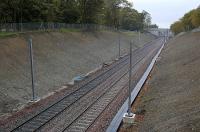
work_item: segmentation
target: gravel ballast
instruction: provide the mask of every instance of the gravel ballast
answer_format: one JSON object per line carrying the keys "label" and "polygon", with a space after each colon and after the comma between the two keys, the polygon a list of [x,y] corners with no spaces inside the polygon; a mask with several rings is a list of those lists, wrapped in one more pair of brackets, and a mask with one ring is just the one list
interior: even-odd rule
{"label": "gravel ballast", "polygon": [[[8,116],[24,107],[31,99],[31,86],[30,69],[28,49],[27,40],[28,37],[32,37],[33,41],[33,46],[35,73],[35,88],[36,94],[39,98],[43,98],[65,86],[69,82],[76,76],[83,75],[95,69],[100,66],[104,62],[112,60],[118,56],[118,33],[114,32],[103,31],[101,32],[68,32],[64,33],[60,32],[49,32],[33,33],[21,34],[17,36],[13,37],[0,39],[0,90],[1,88],[0,97],[0,116]],[[134,39],[136,42],[138,39],[138,33],[121,33],[121,52],[124,53],[128,50],[130,40]],[[135,49],[142,46],[145,43],[150,41],[155,38],[148,34],[142,34],[140,43],[135,43],[134,48]]]}

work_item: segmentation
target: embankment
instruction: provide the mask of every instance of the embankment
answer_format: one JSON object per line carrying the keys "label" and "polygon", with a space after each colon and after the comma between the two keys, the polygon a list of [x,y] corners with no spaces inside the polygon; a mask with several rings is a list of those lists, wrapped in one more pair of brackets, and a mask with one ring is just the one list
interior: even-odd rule
{"label": "embankment", "polygon": [[[31,87],[30,68],[27,38],[30,37],[33,39],[33,45],[35,73],[35,77],[36,95],[40,97],[46,96],[47,94],[57,90],[67,83],[74,77],[78,75],[82,75],[98,67],[104,62],[114,59],[118,56],[118,39],[119,33],[103,31],[101,32],[42,32],[21,34],[13,37],[9,37],[0,39],[0,108],[0,115],[13,112],[13,109],[17,110],[20,107],[27,103],[31,98]],[[128,51],[130,40],[138,40],[138,36],[137,33],[125,32],[127,33],[121,33],[121,52],[124,53]],[[142,34],[140,43],[136,42],[134,45],[134,49],[141,47],[145,43],[155,38],[148,34]]]}

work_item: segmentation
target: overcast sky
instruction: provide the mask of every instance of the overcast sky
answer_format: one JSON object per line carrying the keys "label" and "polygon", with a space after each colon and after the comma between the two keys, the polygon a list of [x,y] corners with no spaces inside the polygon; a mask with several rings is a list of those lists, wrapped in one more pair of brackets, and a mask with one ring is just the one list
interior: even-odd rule
{"label": "overcast sky", "polygon": [[150,13],[152,17],[152,23],[156,23],[161,28],[169,28],[169,27],[173,22],[178,20],[179,19],[187,12],[193,9],[198,7],[200,4],[200,0],[129,0],[127,1],[133,2],[134,8],[138,10],[140,13],[143,9],[144,10]]}

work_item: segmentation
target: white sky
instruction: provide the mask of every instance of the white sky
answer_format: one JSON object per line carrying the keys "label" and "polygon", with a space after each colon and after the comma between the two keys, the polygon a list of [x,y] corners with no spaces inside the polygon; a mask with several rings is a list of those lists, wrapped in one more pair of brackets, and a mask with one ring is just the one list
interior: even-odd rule
{"label": "white sky", "polygon": [[200,0],[129,0],[127,1],[133,2],[134,8],[140,12],[143,10],[144,10],[150,13],[152,17],[152,23],[158,24],[160,28],[169,28],[172,23],[178,20],[187,12],[193,9],[198,7],[200,4]]}

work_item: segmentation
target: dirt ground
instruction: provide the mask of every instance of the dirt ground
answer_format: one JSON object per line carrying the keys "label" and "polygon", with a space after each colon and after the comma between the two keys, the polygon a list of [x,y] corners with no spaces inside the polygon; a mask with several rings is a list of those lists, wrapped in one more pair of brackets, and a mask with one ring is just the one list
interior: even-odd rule
{"label": "dirt ground", "polygon": [[[21,34],[15,37],[6,38],[0,39],[0,116],[4,116],[11,113],[16,111],[22,107],[31,99],[31,88],[30,67],[28,50],[27,41],[28,36],[31,36],[33,40],[33,46],[34,58],[35,72],[36,94],[38,97],[42,98],[52,92],[61,88],[71,81],[74,77],[79,75],[83,75],[93,70],[98,67],[104,62],[110,61],[118,56],[118,38],[119,34],[114,32],[103,31],[101,32],[68,32],[64,33],[58,32],[51,32],[35,33]],[[138,33],[125,32],[121,34],[121,52],[124,53],[128,51],[130,40],[134,39],[136,43],[134,45],[134,49],[141,47],[145,43],[155,38],[151,35],[147,34],[141,34],[141,41],[142,42],[138,43]]]}
{"label": "dirt ground", "polygon": [[141,117],[139,114],[140,119],[136,119],[136,123],[132,126],[125,127],[121,127],[120,132],[131,132],[135,131],[144,132],[192,132],[190,131],[199,132],[200,130],[200,67],[200,32],[195,33],[188,33],[182,36],[177,37],[169,41],[169,42],[165,47],[152,72],[152,75],[145,85],[145,91],[140,98],[139,104],[137,101],[137,106],[134,112],[142,111],[143,113]]}

